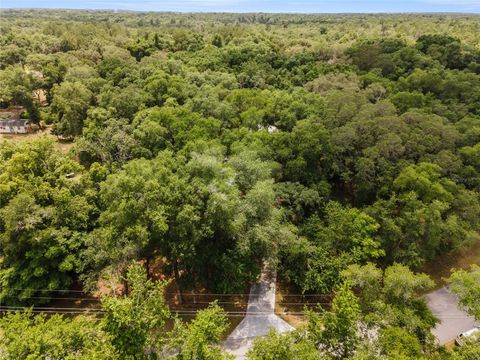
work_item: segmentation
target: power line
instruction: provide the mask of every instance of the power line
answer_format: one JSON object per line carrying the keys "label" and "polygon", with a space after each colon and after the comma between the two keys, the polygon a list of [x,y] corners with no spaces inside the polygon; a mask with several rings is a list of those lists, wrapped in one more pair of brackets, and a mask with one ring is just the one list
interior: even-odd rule
{"label": "power line", "polygon": [[[42,300],[61,300],[82,301],[101,302],[101,299],[93,298],[69,297],[51,297],[31,296],[26,297],[22,297],[21,300],[33,299]],[[281,306],[308,305],[306,306],[329,305],[332,303],[328,302],[278,302],[277,304]],[[185,305],[206,305],[210,304],[216,300],[211,301],[204,301],[184,302],[179,304]],[[217,301],[218,304],[226,304],[224,305],[232,304],[238,306],[248,306],[248,303],[241,303],[234,301]],[[18,297],[14,295],[7,295],[3,297],[18,299]],[[164,301],[169,305],[174,305],[178,304],[168,300]]]}
{"label": "power line", "polygon": [[16,306],[0,305],[0,309],[10,309],[25,310],[32,309],[30,310],[47,311],[59,310],[72,311],[87,311],[100,312],[104,312],[104,310],[99,308],[83,308],[77,307],[79,308],[71,307],[32,307]]}
{"label": "power line", "polygon": [[[87,294],[87,292],[80,290],[60,289],[45,289],[25,288],[8,288],[9,291],[31,291],[50,292],[72,292],[83,293]],[[3,289],[1,288],[0,288],[1,291]]]}
{"label": "power line", "polygon": [[[20,310],[31,309],[36,312],[63,312],[67,311],[77,313],[105,313],[106,311],[100,308],[65,308],[47,307],[43,308],[33,307],[16,307],[0,306],[0,311],[7,309]],[[204,306],[202,307],[198,307],[169,307],[169,311],[174,312],[181,312],[196,313],[203,310],[209,308]],[[248,311],[248,309],[236,311],[232,310],[227,310],[223,309],[227,315],[238,314],[254,314],[267,315],[272,313],[270,312],[254,312]],[[299,313],[304,314],[307,312],[301,311],[293,311],[293,308],[292,311],[287,311],[275,312],[275,314],[292,314]]]}
{"label": "power line", "polygon": [[[24,312],[29,311],[33,313],[60,314],[104,314],[106,311],[100,309],[78,308],[46,308],[42,309],[38,308],[18,307],[4,306],[0,306],[0,312],[15,312],[22,311]],[[243,317],[248,316],[263,317],[272,315],[272,313],[268,311],[258,311],[254,312],[240,311],[226,311],[225,313],[230,317]],[[172,313],[179,315],[195,315],[199,312],[194,310],[172,309]],[[305,315],[305,312],[279,312],[278,315]]]}
{"label": "power line", "polygon": [[[0,312],[8,312],[29,311],[33,313],[56,314],[79,314],[100,315],[104,313],[104,311],[90,312],[91,309],[85,310],[65,310],[61,308],[54,310],[40,310],[28,308],[6,308],[2,306],[0,308]],[[226,312],[229,317],[246,317],[244,316],[262,317],[271,315],[271,312],[258,312],[254,313],[240,312]],[[195,316],[197,313],[197,311],[192,311],[179,310],[175,311],[172,311],[173,314],[184,316]],[[303,316],[307,314],[306,312],[278,312],[274,314],[281,315],[290,315]],[[449,316],[447,317],[441,317],[444,319],[464,319],[464,316]],[[97,319],[91,319],[87,318],[87,320],[98,321]]]}
{"label": "power line", "polygon": [[[231,294],[209,293],[182,293],[183,296],[246,296],[250,297],[263,296],[260,294]],[[326,294],[279,294],[279,296],[284,297],[323,297],[332,298],[333,296],[334,295]],[[178,295],[181,293],[177,292],[167,292],[166,295],[170,294],[174,295]]]}
{"label": "power line", "polygon": [[101,299],[91,297],[91,298],[71,297],[56,297],[50,296],[52,297],[46,296],[33,296],[21,297],[14,295],[6,295],[3,297],[14,298],[19,298],[23,300],[28,299],[37,299],[42,300],[40,299],[51,300],[71,300],[92,301],[96,301],[100,303]]}
{"label": "power line", "polygon": [[[50,311],[56,311],[54,310],[63,311],[73,311],[94,312],[98,312],[102,313],[107,312],[101,308],[71,307],[34,307],[12,306],[7,306],[1,305],[0,309],[26,310]],[[271,314],[271,311],[225,311],[226,313],[237,314]],[[173,308],[170,310],[175,311],[183,312],[196,313],[197,310],[181,308]]]}
{"label": "power line", "polygon": [[[78,307],[34,307],[14,306],[0,305],[0,311],[6,311],[10,312],[15,311],[30,311],[34,313],[57,313],[80,314],[104,314],[106,311],[100,308]],[[238,316],[242,317],[247,316],[267,316],[273,314],[269,311],[250,311],[246,310],[242,311],[229,310],[224,312],[229,316]],[[200,309],[196,309],[176,307],[171,307],[170,309],[172,313],[183,315],[197,314]],[[468,317],[453,313],[441,314],[436,313],[433,315],[438,315],[443,319],[463,319]],[[302,311],[284,311],[275,313],[279,315],[304,315],[308,313]]]}
{"label": "power line", "polygon": [[[182,296],[227,296],[252,297],[261,296],[261,294],[237,293],[181,293]],[[9,288],[8,291],[27,291],[50,292],[71,292],[89,294],[89,293],[82,290],[58,289],[45,289],[23,288]],[[333,296],[330,294],[281,294],[281,297],[326,297],[330,298]],[[180,292],[164,292],[164,295],[180,295]]]}
{"label": "power line", "polygon": [[[87,314],[86,312],[70,311],[62,311],[54,310],[56,311],[35,310],[31,310],[32,313],[45,314],[53,314],[51,315],[59,314],[68,315],[66,314],[74,315]],[[188,316],[195,317],[197,312],[182,312],[178,311],[173,313],[176,315],[183,316]],[[227,314],[228,318],[233,318],[237,317],[240,318],[244,318],[247,314]],[[17,312],[21,310],[9,309],[0,309],[0,312]],[[248,316],[259,317],[269,316],[268,315],[258,314],[248,314]],[[292,315],[301,316],[305,313],[286,313],[284,315]],[[278,314],[283,316],[283,312]],[[90,319],[93,321],[98,321],[95,319]],[[100,316],[102,314],[96,313]]]}

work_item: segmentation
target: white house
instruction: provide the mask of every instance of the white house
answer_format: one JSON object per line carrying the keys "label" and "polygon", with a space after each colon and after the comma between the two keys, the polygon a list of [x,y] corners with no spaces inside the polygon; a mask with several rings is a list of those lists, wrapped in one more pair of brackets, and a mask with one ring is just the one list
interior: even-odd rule
{"label": "white house", "polygon": [[28,132],[28,120],[24,119],[10,119],[6,120],[0,120],[0,133],[7,134],[24,134]]}

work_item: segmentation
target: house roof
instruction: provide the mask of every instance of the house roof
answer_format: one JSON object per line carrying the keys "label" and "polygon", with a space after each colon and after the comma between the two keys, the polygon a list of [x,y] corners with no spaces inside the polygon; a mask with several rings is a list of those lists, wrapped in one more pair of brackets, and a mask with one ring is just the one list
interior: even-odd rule
{"label": "house roof", "polygon": [[6,120],[0,120],[0,126],[10,126],[10,127],[14,126],[18,127],[21,126],[25,126],[28,124],[28,120],[26,119],[10,119]]}

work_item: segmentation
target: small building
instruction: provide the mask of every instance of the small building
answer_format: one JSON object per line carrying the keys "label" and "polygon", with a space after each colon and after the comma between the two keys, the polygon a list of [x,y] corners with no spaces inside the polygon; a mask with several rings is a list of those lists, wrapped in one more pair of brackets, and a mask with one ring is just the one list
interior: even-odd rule
{"label": "small building", "polygon": [[[277,132],[278,130],[277,126],[269,125],[266,127],[267,131],[270,133]],[[265,127],[262,125],[258,125],[258,130],[262,130],[266,128]]]}
{"label": "small building", "polygon": [[28,131],[28,124],[29,124],[27,119],[9,119],[7,120],[0,120],[0,133],[5,134],[26,134]]}

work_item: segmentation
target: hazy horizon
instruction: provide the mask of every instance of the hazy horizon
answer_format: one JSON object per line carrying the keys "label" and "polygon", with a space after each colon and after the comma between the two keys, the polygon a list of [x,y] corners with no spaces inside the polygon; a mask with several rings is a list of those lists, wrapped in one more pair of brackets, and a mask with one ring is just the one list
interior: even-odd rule
{"label": "hazy horizon", "polygon": [[318,1],[312,0],[294,1],[276,0],[257,1],[251,0],[223,0],[145,1],[135,2],[131,0],[102,0],[98,1],[90,0],[67,0],[63,1],[57,0],[48,0],[43,2],[23,0],[18,1],[2,0],[0,4],[0,8],[5,9],[59,9],[98,10],[173,12],[217,12],[244,13],[253,12],[276,13],[303,13],[307,14],[338,13],[467,13],[476,14],[480,13],[480,0],[416,0],[394,1],[368,0],[361,1],[357,0],[322,0]]}

